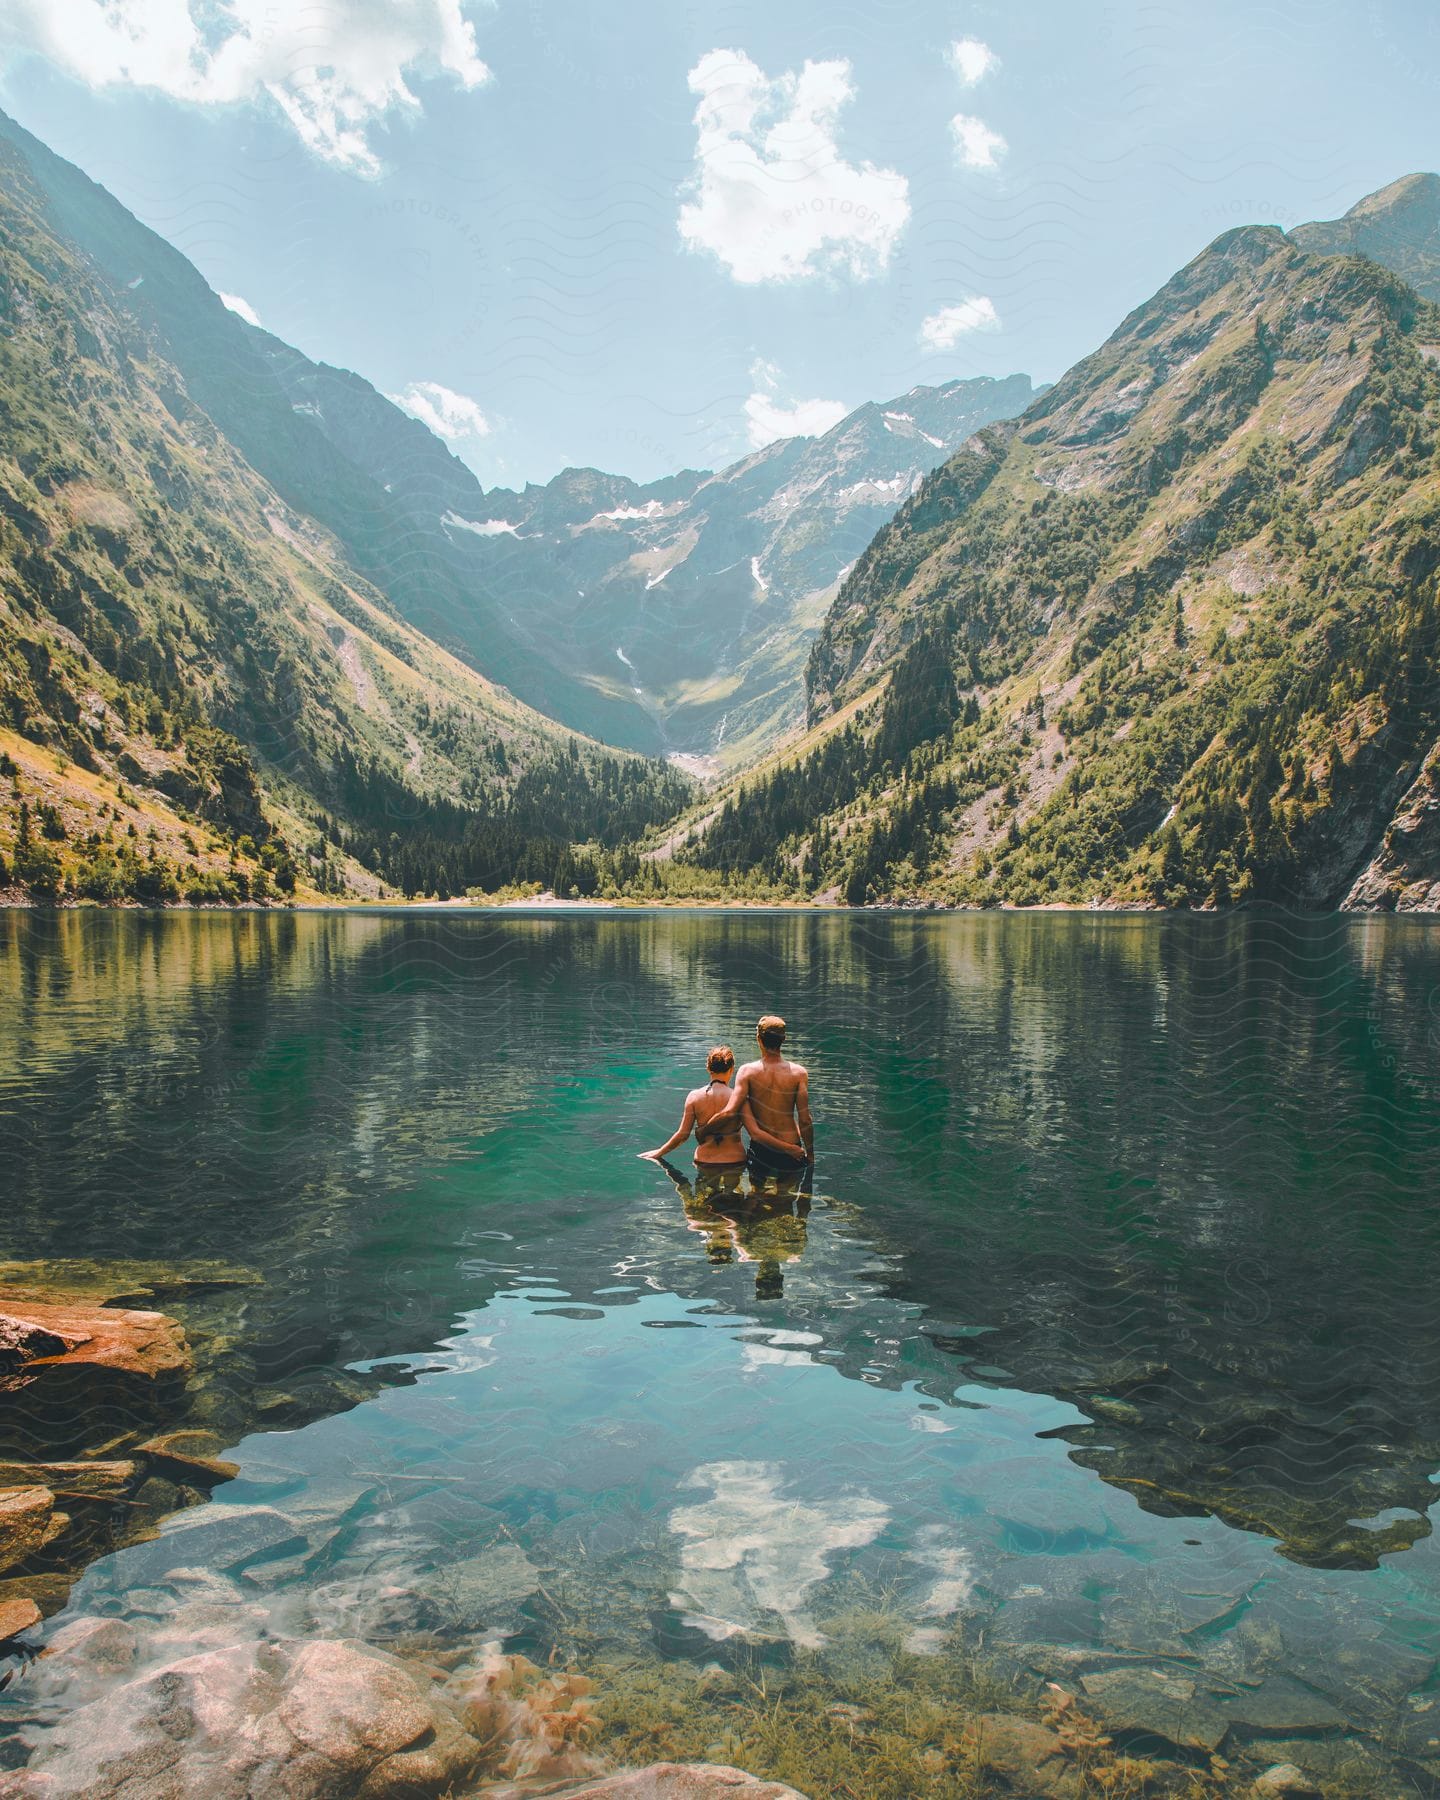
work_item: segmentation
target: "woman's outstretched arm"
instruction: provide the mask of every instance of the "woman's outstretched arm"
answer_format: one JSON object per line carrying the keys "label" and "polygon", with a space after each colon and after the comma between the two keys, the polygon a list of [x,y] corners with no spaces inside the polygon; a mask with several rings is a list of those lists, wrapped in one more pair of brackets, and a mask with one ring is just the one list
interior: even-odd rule
{"label": "woman's outstretched arm", "polygon": [[639,1153],[642,1159],[655,1161],[662,1158],[689,1138],[695,1123],[695,1107],[693,1098],[687,1097],[680,1125],[669,1139],[657,1149]]}

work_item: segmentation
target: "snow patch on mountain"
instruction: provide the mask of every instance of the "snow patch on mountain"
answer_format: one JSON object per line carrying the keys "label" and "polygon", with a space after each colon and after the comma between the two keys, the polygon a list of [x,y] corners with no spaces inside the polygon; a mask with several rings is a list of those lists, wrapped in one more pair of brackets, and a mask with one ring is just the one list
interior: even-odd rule
{"label": "snow patch on mountain", "polygon": [[450,509],[441,516],[441,524],[450,530],[460,529],[482,537],[493,537],[506,534],[520,536],[518,526],[513,523],[498,519],[480,521],[468,520]]}
{"label": "snow patch on mountain", "polygon": [[[911,414],[898,411],[884,411],[881,416],[886,430],[895,433],[895,424],[899,423],[910,427],[913,432],[922,438],[934,448],[941,449],[945,448],[945,440],[932,435],[919,426]],[[903,432],[896,435],[908,435]]]}
{"label": "snow patch on mountain", "polygon": [[868,504],[895,503],[902,499],[919,484],[919,473],[903,471],[890,478],[867,478],[841,489],[836,496],[837,503],[861,503]]}
{"label": "snow patch on mountain", "polygon": [[642,506],[621,506],[597,513],[578,529],[583,530],[602,522],[636,522],[652,519],[667,511],[665,503],[653,498]]}

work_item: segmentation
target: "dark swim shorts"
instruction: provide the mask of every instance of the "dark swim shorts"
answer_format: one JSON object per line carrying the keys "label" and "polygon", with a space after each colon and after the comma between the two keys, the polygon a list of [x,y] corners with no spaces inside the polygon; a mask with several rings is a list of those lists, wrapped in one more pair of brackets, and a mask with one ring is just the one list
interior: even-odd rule
{"label": "dark swim shorts", "polygon": [[794,1156],[752,1140],[748,1147],[747,1163],[752,1176],[791,1176],[801,1174],[808,1166],[808,1160],[804,1155]]}

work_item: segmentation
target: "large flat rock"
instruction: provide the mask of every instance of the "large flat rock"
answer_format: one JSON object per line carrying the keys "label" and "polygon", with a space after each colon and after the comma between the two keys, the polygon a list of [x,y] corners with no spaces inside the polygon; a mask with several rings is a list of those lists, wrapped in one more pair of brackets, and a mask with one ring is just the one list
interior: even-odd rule
{"label": "large flat rock", "polygon": [[203,1487],[208,1487],[236,1478],[240,1465],[214,1455],[220,1444],[212,1433],[193,1430],[180,1430],[159,1435],[140,1445],[136,1453],[143,1456],[162,1474],[175,1480]]}
{"label": "large flat rock", "polygon": [[45,1547],[65,1527],[66,1515],[55,1511],[55,1496],[44,1485],[33,1484],[0,1489],[0,1573],[15,1567]]}
{"label": "large flat rock", "polygon": [[183,1331],[176,1321],[161,1313],[106,1306],[78,1299],[36,1300],[0,1287],[0,1368],[12,1384],[32,1381],[48,1370],[79,1370],[145,1382],[183,1378],[193,1365]]}
{"label": "large flat rock", "polygon": [[32,1600],[20,1598],[0,1599],[0,1644],[5,1643],[41,1622],[42,1615],[39,1608]]}
{"label": "large flat rock", "polygon": [[161,1534],[147,1543],[131,1546],[121,1553],[120,1569],[128,1586],[141,1588],[163,1583],[172,1570],[198,1566],[224,1573],[238,1572],[253,1563],[306,1550],[308,1541],[283,1514],[268,1506],[213,1503],[182,1513],[168,1522]]}
{"label": "large flat rock", "polygon": [[0,1461],[0,1488],[43,1485],[59,1497],[93,1500],[111,1500],[124,1496],[136,1482],[138,1470],[135,1462],[128,1459],[100,1460],[102,1459],[43,1463]]}
{"label": "large flat rock", "polygon": [[1186,1748],[1216,1752],[1230,1728],[1231,1718],[1225,1708],[1210,1695],[1198,1673],[1153,1666],[1127,1666],[1091,1672],[1080,1678],[1088,1709],[1099,1713],[1108,1729],[1139,1729]]}

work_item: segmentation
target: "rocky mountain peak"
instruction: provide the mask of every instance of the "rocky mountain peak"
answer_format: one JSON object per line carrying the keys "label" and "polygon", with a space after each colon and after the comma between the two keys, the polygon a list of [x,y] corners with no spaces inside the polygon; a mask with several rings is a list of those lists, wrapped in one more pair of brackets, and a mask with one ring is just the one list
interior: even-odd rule
{"label": "rocky mountain peak", "polygon": [[1362,255],[1394,271],[1426,298],[1440,300],[1440,174],[1413,172],[1360,199],[1340,220],[1313,222],[1292,229],[1290,241],[1314,255]]}

